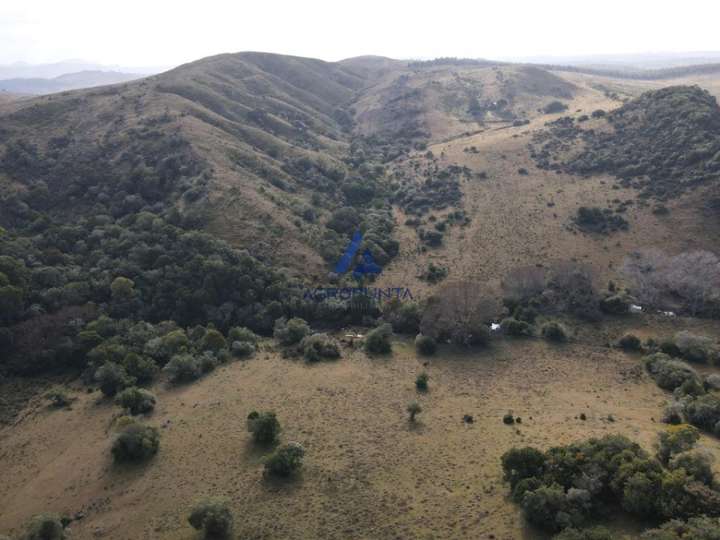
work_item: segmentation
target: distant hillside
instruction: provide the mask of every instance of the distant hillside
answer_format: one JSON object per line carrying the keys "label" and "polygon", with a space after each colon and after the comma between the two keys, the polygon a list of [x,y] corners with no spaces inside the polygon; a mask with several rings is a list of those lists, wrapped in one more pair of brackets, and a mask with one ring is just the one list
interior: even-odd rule
{"label": "distant hillside", "polygon": [[144,75],[127,73],[100,71],[83,71],[74,73],[68,73],[51,79],[41,78],[21,78],[0,80],[0,91],[21,94],[29,94],[40,95],[49,94],[72,90],[126,82],[144,77]]}
{"label": "distant hillside", "polygon": [[[720,180],[720,108],[715,98],[697,86],[675,86],[647,92],[607,115],[607,128],[584,129],[569,118],[562,119],[551,127],[552,138],[544,143],[543,150],[537,154],[538,163],[544,168],[559,167],[574,174],[588,174],[609,173],[618,177],[626,184],[641,189],[645,195],[664,199],[673,198],[691,187]],[[563,159],[561,149],[567,147],[570,142],[578,149]],[[551,165],[551,159],[559,159],[563,162]]]}
{"label": "distant hillside", "polygon": [[613,78],[649,81],[665,80],[690,76],[720,74],[720,63],[706,63],[704,64],[684,65],[655,69],[645,69],[628,66],[614,66],[600,67],[565,65],[538,64],[537,67],[551,71],[579,73]]}
{"label": "distant hillside", "polygon": [[135,73],[144,75],[157,74],[170,68],[161,66],[151,67],[111,65],[100,64],[81,60],[66,60],[58,62],[41,64],[34,64],[19,62],[0,66],[0,80],[21,78],[25,79],[32,78],[52,79],[66,74],[87,71],[106,71],[125,73]]}
{"label": "distant hillside", "polygon": [[[170,213],[187,226],[202,226],[232,243],[305,272],[326,273],[346,245],[348,231],[360,224],[381,263],[393,254],[385,163],[428,142],[482,129],[487,122],[526,121],[552,100],[571,98],[574,85],[535,67],[442,66],[425,69],[408,68],[405,62],[367,56],[336,63],[304,58],[252,52],[216,56],[187,64],[163,74],[107,88],[65,93],[23,102],[2,117],[3,140],[0,173],[9,181],[3,189],[25,200],[23,193],[43,183],[53,196],[48,209],[60,219],[79,213],[120,215],[139,210]],[[335,213],[348,206],[349,222],[336,221]],[[5,213],[8,220],[18,208]]]}

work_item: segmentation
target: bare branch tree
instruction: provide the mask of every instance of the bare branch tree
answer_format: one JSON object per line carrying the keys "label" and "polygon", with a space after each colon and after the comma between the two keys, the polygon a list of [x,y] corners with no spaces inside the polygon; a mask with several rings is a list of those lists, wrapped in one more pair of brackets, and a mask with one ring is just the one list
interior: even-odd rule
{"label": "bare branch tree", "polygon": [[636,296],[642,303],[655,308],[681,311],[693,316],[700,315],[716,316],[720,310],[720,259],[713,253],[706,251],[685,252],[675,256],[669,256],[657,249],[648,249],[631,253],[626,259],[622,268],[623,273],[630,283]]}
{"label": "bare branch tree", "polygon": [[463,345],[472,345],[485,343],[489,337],[489,330],[488,323],[497,318],[501,312],[501,307],[498,301],[485,287],[473,282],[454,282],[446,285],[430,300],[421,321],[421,332],[437,339],[450,339],[453,343]]}

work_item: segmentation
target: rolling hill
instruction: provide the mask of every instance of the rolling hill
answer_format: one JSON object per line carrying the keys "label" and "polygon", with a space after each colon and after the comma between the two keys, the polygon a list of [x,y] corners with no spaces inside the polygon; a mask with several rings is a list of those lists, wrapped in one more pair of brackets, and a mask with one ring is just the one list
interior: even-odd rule
{"label": "rolling hill", "polygon": [[[620,271],[628,255],[651,247],[673,256],[697,249],[719,253],[720,80],[714,69],[676,70],[646,78],[620,76],[614,72],[455,59],[411,62],[367,55],[336,62],[256,52],[215,55],[144,79],[3,103],[0,110],[0,467],[6,489],[0,491],[0,531],[16,535],[31,516],[48,510],[62,514],[73,538],[197,538],[187,519],[190,502],[202,495],[225,497],[234,514],[237,538],[350,539],[379,538],[549,538],[526,523],[509,495],[500,460],[510,447],[538,446],[543,450],[589,437],[624,434],[650,452],[661,432],[664,402],[673,399],[642,367],[640,351],[682,353],[670,337],[683,330],[718,349],[718,324],[686,310],[670,314],[650,304],[631,314],[628,275]],[[146,464],[117,466],[109,450],[133,411],[114,406],[114,393],[134,383],[153,391],[153,411],[135,415],[160,433],[160,451]],[[357,230],[363,263],[383,271],[360,284],[411,291],[414,302],[376,304],[333,297],[307,303],[302,290],[359,286],[336,266]],[[274,411],[282,424],[281,442],[298,441],[306,449],[304,472],[293,480],[263,477],[263,466],[273,448],[252,443],[253,411]],[[434,331],[425,314],[437,306],[450,306],[436,320],[461,312],[481,287],[493,312],[480,322],[487,335],[486,347],[470,347],[473,333]],[[508,302],[507,279],[543,274],[541,290],[525,304]],[[591,288],[589,314],[565,309],[544,313],[545,302]],[[718,365],[696,364],[682,406],[710,388]],[[611,537],[635,538],[649,524],[624,515],[610,521]],[[380,335],[385,321],[395,333],[390,356],[374,353],[366,344]],[[412,339],[420,332],[437,341],[434,357],[419,353]],[[519,335],[491,332],[506,315],[518,316]],[[699,436],[709,455],[720,457],[718,441],[707,428]],[[419,422],[408,422],[405,411],[414,400],[422,404]],[[597,308],[610,298],[621,301],[621,314]],[[565,283],[546,284],[545,278],[568,267]],[[640,350],[625,350],[617,344],[630,332]],[[564,343],[553,343],[544,329],[556,323]],[[418,391],[417,377],[429,375],[429,392]],[[670,291],[682,310],[680,288]],[[715,307],[720,297],[702,298]],[[575,451],[566,461],[585,459]]]}

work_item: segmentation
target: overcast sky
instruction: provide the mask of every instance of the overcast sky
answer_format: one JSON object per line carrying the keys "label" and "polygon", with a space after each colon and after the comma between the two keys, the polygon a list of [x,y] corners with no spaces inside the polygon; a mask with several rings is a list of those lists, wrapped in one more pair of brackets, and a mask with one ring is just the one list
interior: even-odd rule
{"label": "overcast sky", "polygon": [[21,61],[40,63],[72,59],[129,66],[174,65],[218,53],[257,50],[314,57],[331,60],[366,54],[383,55],[398,58],[429,58],[443,56],[499,58],[547,55],[568,56],[599,54],[720,50],[720,0],[598,0],[591,3],[584,0],[437,0],[432,2],[387,0],[297,0],[287,1],[257,0],[247,1],[125,0],[118,2],[95,0],[0,0],[0,64]]}

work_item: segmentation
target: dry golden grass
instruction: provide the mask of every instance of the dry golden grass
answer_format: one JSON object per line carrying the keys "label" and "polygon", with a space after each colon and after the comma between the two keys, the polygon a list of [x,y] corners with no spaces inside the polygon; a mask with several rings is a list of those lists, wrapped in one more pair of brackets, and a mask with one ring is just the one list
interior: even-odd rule
{"label": "dry golden grass", "polygon": [[[534,132],[543,128],[545,122],[569,114],[577,116],[599,109],[609,110],[620,105],[588,85],[583,87],[575,74],[573,80],[579,88],[566,113],[536,116],[527,126],[494,128],[469,136],[460,136],[428,147],[439,160],[440,169],[450,165],[466,166],[476,173],[486,171],[488,179],[462,180],[463,207],[472,221],[467,227],[449,227],[442,247],[422,252],[414,230],[404,225],[405,216],[398,212],[398,234],[401,245],[401,255],[389,264],[381,276],[380,283],[389,286],[406,286],[423,294],[430,288],[417,278],[431,261],[448,267],[452,279],[475,279],[496,284],[511,268],[559,260],[575,259],[591,264],[603,282],[619,278],[617,271],[627,253],[643,247],[656,246],[673,253],[694,249],[720,250],[719,224],[701,211],[706,189],[700,189],[668,203],[669,216],[655,216],[651,207],[630,206],[624,216],[630,223],[629,231],[610,235],[584,234],[569,229],[567,224],[580,206],[608,207],[612,200],[636,199],[637,192],[632,189],[613,189],[614,179],[606,176],[580,177],[537,169],[529,154],[528,146]],[[396,165],[407,170],[413,162],[426,163],[423,151]],[[587,126],[602,130],[601,122],[591,120]],[[477,147],[478,153],[463,152],[473,146]],[[517,173],[520,168],[528,170],[528,176]]]}
{"label": "dry golden grass", "polygon": [[[256,358],[223,367],[195,384],[173,389],[157,385],[158,407],[148,422],[161,428],[161,452],[144,467],[117,469],[110,462],[111,423],[118,409],[92,395],[81,394],[71,410],[49,410],[36,401],[26,411],[19,423],[1,433],[0,459],[4,488],[0,497],[0,532],[14,531],[29,515],[46,510],[87,513],[85,518],[70,525],[74,538],[194,539],[185,519],[187,507],[198,494],[229,496],[236,516],[237,538],[427,538],[535,538],[534,532],[526,530],[501,478],[500,455],[514,445],[552,446],[591,436],[620,433],[637,440],[650,451],[658,430],[662,404],[667,396],[646,376],[632,377],[640,359],[603,346],[629,329],[643,335],[664,335],[685,327],[717,335],[712,325],[683,320],[666,321],[635,317],[614,324],[580,329],[576,342],[559,348],[537,340],[499,340],[490,349],[467,352],[444,348],[432,359],[418,358],[409,342],[397,342],[392,357],[371,359],[347,348],[341,361],[311,365],[281,358],[275,351],[260,353]],[[282,439],[300,441],[308,450],[304,471],[297,481],[279,485],[262,480],[261,452],[253,446],[244,424],[248,411],[255,409],[275,409],[284,428]],[[415,427],[408,423],[404,406],[416,398],[424,408]],[[430,392],[418,395],[414,387],[415,376],[424,369],[430,374]],[[509,409],[523,420],[518,426],[505,426],[501,418]],[[720,444],[706,437],[703,442],[719,455]],[[465,413],[474,416],[474,424],[462,423]]]}

